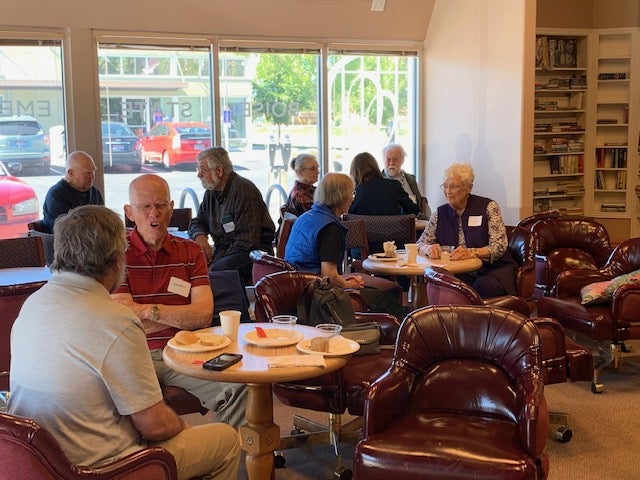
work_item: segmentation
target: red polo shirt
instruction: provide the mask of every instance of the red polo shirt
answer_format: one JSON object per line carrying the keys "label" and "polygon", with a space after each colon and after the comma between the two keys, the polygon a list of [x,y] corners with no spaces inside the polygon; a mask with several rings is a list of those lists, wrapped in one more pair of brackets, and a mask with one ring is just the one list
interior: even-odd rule
{"label": "red polo shirt", "polygon": [[[170,279],[176,277],[191,284],[192,288],[197,286],[210,285],[206,260],[201,247],[195,242],[170,235],[168,235],[159,250],[153,251],[148,248],[135,228],[128,235],[129,245],[126,254],[126,274],[124,282],[114,293],[130,293],[135,302],[145,304],[174,305],[187,305],[191,303],[191,294],[185,297],[168,291]],[[173,337],[178,329],[172,327],[147,335],[147,341],[150,349],[163,348],[169,339]]]}

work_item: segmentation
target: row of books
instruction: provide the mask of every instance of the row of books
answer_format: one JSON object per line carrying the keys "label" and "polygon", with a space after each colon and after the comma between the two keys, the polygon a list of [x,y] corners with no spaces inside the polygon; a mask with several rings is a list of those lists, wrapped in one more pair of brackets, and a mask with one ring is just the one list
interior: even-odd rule
{"label": "row of books", "polygon": [[615,172],[610,172],[606,175],[602,170],[596,170],[595,175],[595,188],[598,190],[626,190],[627,174],[626,170],[623,170]]}
{"label": "row of books", "polygon": [[582,206],[577,205],[573,206],[558,205],[554,205],[552,199],[540,199],[536,201],[534,208],[537,213],[542,213],[554,211],[554,210],[560,212],[561,215],[577,215],[581,216],[585,214]]}
{"label": "row of books", "polygon": [[555,77],[547,79],[546,81],[536,82],[535,87],[537,89],[586,89],[587,83],[585,75],[577,75],[569,77]]}
{"label": "row of books", "polygon": [[582,196],[585,192],[583,184],[581,182],[573,181],[567,181],[565,182],[558,182],[557,185],[541,188],[534,188],[534,197],[538,198],[548,196]]}
{"label": "row of books", "polygon": [[613,148],[609,147],[598,147],[596,150],[596,167],[601,168],[626,168],[627,164],[627,147],[617,147]]}
{"label": "row of books", "polygon": [[554,175],[557,174],[563,174],[584,173],[584,154],[570,154],[568,155],[561,155],[549,157],[550,174]]}
{"label": "row of books", "polygon": [[627,73],[623,72],[614,72],[612,73],[599,73],[598,75],[598,79],[601,80],[610,80],[627,79]]}
{"label": "row of books", "polygon": [[537,123],[534,128],[534,132],[538,133],[551,132],[579,132],[585,129],[576,122],[559,122],[557,123]]}
{"label": "row of books", "polygon": [[625,203],[603,202],[600,206],[600,211],[603,212],[625,212],[626,210],[626,205]]}

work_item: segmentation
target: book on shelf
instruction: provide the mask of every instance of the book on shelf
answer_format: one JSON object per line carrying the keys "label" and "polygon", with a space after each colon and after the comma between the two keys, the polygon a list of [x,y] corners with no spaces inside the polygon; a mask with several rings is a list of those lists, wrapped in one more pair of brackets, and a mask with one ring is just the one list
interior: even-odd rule
{"label": "book on shelf", "polygon": [[605,72],[603,73],[599,73],[598,76],[598,80],[615,80],[626,79],[627,77],[627,73],[625,72]]}
{"label": "book on shelf", "polygon": [[628,173],[624,170],[617,172],[617,177],[616,188],[620,190],[625,190],[626,188],[626,173]]}
{"label": "book on shelf", "polygon": [[605,124],[617,124],[619,120],[615,119],[599,118],[601,119],[597,119],[596,123],[604,125]]}
{"label": "book on shelf", "polygon": [[626,205],[625,203],[603,202],[600,206],[600,211],[603,212],[625,212],[626,210]]}
{"label": "book on shelf", "polygon": [[555,68],[575,68],[577,65],[577,38],[574,37],[541,35],[536,37],[536,67],[545,70],[551,70]]}
{"label": "book on shelf", "polygon": [[596,147],[596,168],[626,168],[627,164],[627,148]]}
{"label": "book on shelf", "polygon": [[560,174],[567,174],[584,173],[584,155],[580,154],[568,154],[566,155],[549,156],[550,175]]}

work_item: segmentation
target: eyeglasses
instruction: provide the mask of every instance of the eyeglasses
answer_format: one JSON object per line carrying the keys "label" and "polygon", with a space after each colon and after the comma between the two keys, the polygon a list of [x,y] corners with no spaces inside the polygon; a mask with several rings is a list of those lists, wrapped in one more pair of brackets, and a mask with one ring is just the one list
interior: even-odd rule
{"label": "eyeglasses", "polygon": [[456,191],[465,186],[463,185],[457,185],[453,184],[447,185],[443,184],[439,187],[443,190]]}
{"label": "eyeglasses", "polygon": [[150,213],[152,209],[156,209],[159,213],[164,213],[168,211],[171,205],[170,203],[155,203],[151,204],[134,204],[133,206],[146,214]]}
{"label": "eyeglasses", "polygon": [[319,171],[319,167],[317,166],[314,166],[310,167],[304,167],[301,169],[306,170],[315,171]]}
{"label": "eyeglasses", "polygon": [[196,168],[196,172],[198,173],[205,174],[211,170],[210,168],[205,167],[201,166],[197,166]]}

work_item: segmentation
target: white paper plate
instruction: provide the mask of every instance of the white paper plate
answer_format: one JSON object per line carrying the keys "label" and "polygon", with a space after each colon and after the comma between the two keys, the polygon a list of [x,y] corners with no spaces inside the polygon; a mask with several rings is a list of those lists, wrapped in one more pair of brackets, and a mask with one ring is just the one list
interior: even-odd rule
{"label": "white paper plate", "polygon": [[203,345],[199,343],[189,344],[181,344],[175,341],[174,337],[168,341],[167,345],[175,349],[180,351],[191,352],[203,352],[221,349],[229,345],[232,341],[227,337],[223,337],[223,341],[216,345]]}
{"label": "white paper plate", "polygon": [[374,260],[372,261],[390,262],[394,262],[399,258],[395,257],[387,257],[383,255],[385,254],[379,253],[377,254],[373,254],[369,255],[369,259]]}
{"label": "white paper plate", "polygon": [[309,354],[318,354],[329,357],[334,356],[338,356],[351,354],[359,350],[360,346],[357,342],[340,336],[341,342],[336,347],[335,351],[331,352],[323,352],[315,351],[310,349],[311,339],[306,339],[297,344],[296,348],[301,352]]}
{"label": "white paper plate", "polygon": [[267,338],[258,337],[257,333],[254,329],[248,332],[243,337],[247,342],[260,347],[279,347],[293,345],[299,342],[304,338],[303,334],[294,330],[294,331],[278,328],[263,327],[264,332],[267,334]]}

